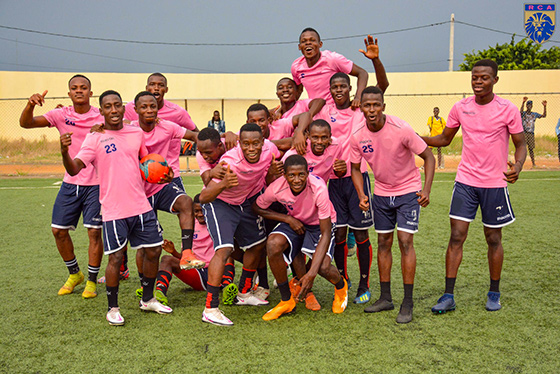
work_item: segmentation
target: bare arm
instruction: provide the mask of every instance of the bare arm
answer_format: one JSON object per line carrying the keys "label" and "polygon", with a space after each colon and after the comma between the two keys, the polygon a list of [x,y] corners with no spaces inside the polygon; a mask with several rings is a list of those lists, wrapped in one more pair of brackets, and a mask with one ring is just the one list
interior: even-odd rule
{"label": "bare arm", "polygon": [[418,155],[424,160],[425,178],[423,190],[417,193],[418,199],[420,206],[425,207],[429,204],[429,196],[431,192],[431,188],[434,176],[435,170],[435,159],[431,150],[427,146],[426,149]]}
{"label": "bare arm", "polygon": [[325,104],[326,102],[324,99],[320,98],[316,98],[311,101],[308,106],[310,116],[313,117],[320,111]]}
{"label": "bare arm", "polygon": [[[301,155],[305,154],[307,146],[306,132],[310,123],[313,121],[310,115],[298,118],[298,124],[294,131],[293,140],[293,148],[295,148],[297,152]],[[317,101],[316,107],[317,113],[321,110],[325,104],[325,100]]]}
{"label": "bare arm", "polygon": [[62,134],[60,138],[62,159],[63,159],[63,164],[66,170],[71,176],[75,176],[79,173],[81,169],[85,168],[85,164],[81,160],[77,158],[73,159],[70,156],[68,151],[69,147],[72,143],[72,133],[65,133],[67,134]]}
{"label": "bare arm", "polygon": [[377,38],[375,40],[370,34],[364,40],[366,50],[358,50],[363,53],[365,57],[371,60],[373,65],[374,69],[376,75],[377,85],[384,93],[389,85],[389,83],[385,69],[382,63],[379,58],[379,50]]}
{"label": "bare arm", "polygon": [[441,134],[433,137],[422,136],[421,138],[430,146],[435,147],[445,147],[449,145],[458,131],[459,127],[454,128],[450,128],[446,126]]}
{"label": "bare arm", "polygon": [[305,232],[304,225],[298,220],[288,215],[276,212],[269,209],[264,209],[258,206],[255,201],[252,205],[253,211],[258,215],[262,216],[265,219],[281,222],[288,224],[297,234],[301,235]]}
{"label": "bare arm", "polygon": [[22,113],[20,117],[20,126],[23,128],[35,128],[48,127],[49,123],[44,116],[33,116],[34,107],[37,105],[42,106],[44,102],[44,98],[49,90],[45,90],[42,95],[37,93],[33,95],[29,98],[28,102]]}
{"label": "bare arm", "polygon": [[514,143],[515,151],[514,157],[515,159],[515,163],[508,162],[509,170],[504,173],[504,180],[511,184],[516,182],[523,167],[527,154],[527,150],[525,138],[524,133],[519,133],[517,134],[511,134],[513,145]]}
{"label": "bare arm", "polygon": [[543,113],[541,117],[542,118],[546,118],[547,112],[547,101],[545,100],[542,102],[543,106]]}
{"label": "bare arm", "polygon": [[366,211],[369,209],[369,196],[364,195],[363,177],[360,168],[360,164],[351,163],[351,175],[352,181],[357,192],[359,200],[359,206],[361,210]]}
{"label": "bare arm", "polygon": [[522,113],[524,112],[525,104],[528,99],[528,97],[523,97],[522,103],[520,108],[520,112]]}
{"label": "bare arm", "polygon": [[358,77],[356,93],[351,105],[353,109],[358,108],[360,104],[360,100],[362,91],[366,88],[368,79],[368,75],[367,71],[355,64],[353,64],[352,69],[350,75]]}
{"label": "bare arm", "polygon": [[192,131],[187,129],[185,134],[183,137],[183,139],[191,141],[195,143],[197,142],[197,137],[198,129],[195,130],[197,131]]}
{"label": "bare arm", "polygon": [[209,203],[215,200],[220,193],[226,189],[234,187],[238,185],[237,177],[235,173],[231,172],[229,165],[224,178],[220,182],[210,181],[205,189],[202,190],[200,194],[200,200],[201,204]]}

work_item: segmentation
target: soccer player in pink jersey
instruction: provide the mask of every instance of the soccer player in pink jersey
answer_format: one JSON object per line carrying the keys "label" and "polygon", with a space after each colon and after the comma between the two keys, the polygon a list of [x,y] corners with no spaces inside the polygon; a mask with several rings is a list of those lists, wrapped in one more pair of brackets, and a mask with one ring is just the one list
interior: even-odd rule
{"label": "soccer player in pink jersey", "polygon": [[103,240],[105,254],[110,256],[106,271],[106,279],[108,303],[107,321],[112,325],[123,325],[124,321],[118,305],[119,269],[122,262],[123,250],[130,239],[132,249],[144,248],[143,270],[143,297],[140,303],[140,309],[165,314],[171,313],[172,309],[159,303],[153,295],[163,239],[156,216],[146,197],[143,181],[139,172],[139,159],[148,154],[142,130],[133,126],[123,125],[124,108],[119,92],[108,90],[100,96],[101,113],[104,117],[104,133],[95,132],[87,135],[77,155],[73,159],[68,152],[72,142],[72,132],[61,134],[61,151],[64,165],[69,175],[76,175],[90,164],[94,166],[99,177],[100,189],[99,197],[103,212]]}
{"label": "soccer player in pink jersey", "polygon": [[227,172],[222,180],[213,179],[200,194],[200,201],[203,205],[207,226],[214,243],[215,254],[209,265],[208,294],[202,320],[217,325],[232,325],[233,323],[218,309],[220,284],[226,261],[232,253],[235,241],[244,252],[243,269],[239,283],[239,291],[235,303],[239,305],[265,305],[269,303],[257,297],[251,292],[254,275],[259,264],[266,237],[263,219],[252,211],[251,206],[267,183],[276,177],[269,170],[278,152],[277,148],[271,143],[265,143],[259,126],[251,123],[243,125],[240,130],[239,145],[224,154],[220,160],[227,164]]}
{"label": "soccer player in pink jersey", "polygon": [[[527,154],[526,146],[520,113],[513,103],[494,94],[493,87],[498,81],[498,67],[495,61],[484,59],[475,63],[471,73],[471,83],[474,95],[457,102],[450,112],[447,124],[442,134],[434,137],[423,137],[427,144],[434,147],[448,146],[461,127],[464,141],[461,161],[458,167],[452,198],[450,212],[451,235],[446,254],[446,284],[444,294],[432,309],[435,314],[455,310],[454,287],[463,252],[463,245],[467,237],[469,225],[475,218],[477,209],[481,208],[484,233],[488,247],[488,258],[490,274],[490,287],[487,297],[486,309],[491,312],[501,309],[499,285],[503,261],[502,228],[515,220],[508,193],[507,184],[516,182],[523,167]],[[510,135],[515,148],[515,164],[507,160]]]}
{"label": "soccer player in pink jersey", "polygon": [[[409,124],[399,118],[384,114],[385,106],[382,90],[378,87],[367,87],[362,93],[360,108],[366,122],[355,129],[352,135],[350,156],[352,179],[359,198],[359,206],[364,211],[369,211],[372,204],[375,229],[378,234],[378,260],[381,294],[380,298],[372,305],[366,308],[364,312],[377,312],[394,309],[391,293],[390,282],[392,262],[391,250],[396,226],[398,242],[401,253],[401,265],[404,288],[404,298],[396,320],[399,324],[412,322],[413,302],[413,289],[416,266],[416,257],[413,241],[414,234],[418,231],[420,208],[429,205],[429,197],[435,169],[435,158],[426,143],[417,135]],[[375,186],[372,198],[364,193],[361,165],[363,159],[371,166],[375,180]],[[425,175],[426,175],[423,189],[420,173],[415,164],[415,154],[424,159]]]}
{"label": "soccer player in pink jersey", "polygon": [[[96,284],[103,253],[101,234],[102,225],[99,198],[99,182],[93,166],[90,165],[75,176],[65,173],[62,185],[54,204],[51,225],[57,248],[70,273],[68,279],[59,291],[57,295],[64,295],[72,293],[75,287],[84,281],[84,276],[79,267],[74,251],[74,246],[68,230],[75,230],[79,220],[80,214],[83,214],[83,225],[87,228],[89,240],[88,280],[82,294],[82,298],[92,298],[97,296]],[[69,149],[69,153],[72,157],[77,154],[83,141],[93,125],[102,123],[104,119],[97,108],[90,105],[90,98],[92,94],[90,81],[87,77],[77,74],[68,81],[69,90],[68,94],[72,102],[72,106],[52,110],[41,116],[33,116],[33,112],[36,105],[43,106],[47,92],[32,95],[22,113],[20,120],[20,127],[27,128],[56,127],[61,135],[73,131],[73,142]]]}
{"label": "soccer player in pink jersey", "polygon": [[[279,178],[269,185],[265,191],[253,204],[253,211],[266,218],[280,222],[274,229],[267,240],[267,252],[271,269],[277,281],[281,296],[281,302],[262,317],[266,321],[274,320],[285,314],[291,313],[296,308],[296,302],[291,293],[287,277],[285,263],[290,264],[301,252],[312,258],[311,267],[306,271],[304,266],[296,266],[296,272],[300,277],[301,292],[295,297],[301,301],[312,288],[315,277],[319,274],[336,286],[332,309],[333,313],[342,313],[347,306],[348,294],[348,284],[331,263],[334,249],[334,236],[336,213],[329,199],[326,183],[318,177],[309,174],[307,162],[301,155],[292,155],[287,158],[284,164],[284,178]],[[287,214],[278,213],[267,208],[277,201],[286,207]]]}

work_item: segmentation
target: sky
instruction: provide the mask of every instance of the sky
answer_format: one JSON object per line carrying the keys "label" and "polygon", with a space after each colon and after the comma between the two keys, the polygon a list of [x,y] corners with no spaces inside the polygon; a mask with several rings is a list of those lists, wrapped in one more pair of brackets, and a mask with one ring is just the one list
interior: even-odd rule
{"label": "sky", "polygon": [[[420,1],[416,0],[377,1],[331,0],[313,1],[271,0],[249,1],[177,1],[168,0],[152,1],[62,0],[56,1],[0,0],[0,70],[19,71],[88,72],[171,73],[289,73],[292,62],[302,55],[297,48],[299,33],[307,26],[318,30],[324,43],[323,48],[340,53],[371,72],[372,65],[358,50],[364,46],[363,39],[368,33],[379,39],[380,58],[389,72],[448,71],[450,27],[449,20],[453,12],[455,17],[454,70],[458,70],[463,54],[511,41],[511,33],[517,33],[516,42],[525,36],[523,25],[523,0]],[[546,42],[543,47],[560,46],[560,35],[557,31],[552,38],[556,43]],[[126,42],[83,39],[85,38],[119,39]],[[47,33],[75,36],[80,39],[53,35]],[[256,43],[273,43],[266,45],[245,45]],[[160,43],[178,43],[183,45],[168,45]],[[246,44],[221,46],[214,44]],[[485,30],[480,27],[497,30],[502,32]],[[36,31],[31,32],[12,28]]]}

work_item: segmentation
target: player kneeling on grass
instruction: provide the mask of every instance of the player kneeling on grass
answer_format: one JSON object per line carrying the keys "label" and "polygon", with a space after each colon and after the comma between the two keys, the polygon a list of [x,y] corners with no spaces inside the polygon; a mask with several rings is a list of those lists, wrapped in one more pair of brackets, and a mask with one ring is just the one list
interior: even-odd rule
{"label": "player kneeling on grass", "polygon": [[[342,313],[347,306],[348,292],[347,283],[331,263],[334,249],[334,232],[336,220],[336,213],[329,199],[327,187],[322,179],[308,172],[308,166],[305,158],[299,155],[292,155],[284,161],[284,177],[274,181],[256,201],[253,205],[253,210],[262,217],[280,222],[267,239],[267,249],[269,264],[278,284],[282,300],[278,305],[265,314],[262,318],[267,321],[276,319],[293,311],[297,304],[292,296],[288,282],[285,263],[291,263],[296,256],[302,252],[312,258],[311,268],[300,279],[301,290],[297,298],[302,299],[312,287],[317,273],[335,285],[335,295],[332,307],[333,313]],[[267,209],[273,202],[279,202],[287,208],[288,214],[283,214]]]}
{"label": "player kneeling on grass", "polygon": [[76,175],[88,165],[93,164],[99,177],[100,187],[100,201],[103,213],[103,229],[104,251],[109,257],[106,273],[106,285],[109,308],[106,317],[110,325],[124,325],[124,319],[121,315],[118,305],[119,271],[123,257],[123,250],[130,239],[132,249],[144,248],[143,269],[143,297],[140,303],[140,309],[165,314],[171,313],[172,309],[160,303],[152,296],[156,279],[163,240],[156,216],[146,197],[144,186],[139,170],[139,159],[148,154],[142,129],[123,124],[124,109],[121,97],[116,91],[105,91],[100,97],[101,113],[104,117],[104,133],[95,132],[87,135],[77,155],[72,159],[68,150],[72,142],[72,132],[61,135],[61,152],[64,166],[70,175]]}
{"label": "player kneeling on grass", "polygon": [[[397,235],[401,256],[401,263],[404,288],[404,299],[397,317],[397,323],[409,323],[412,319],[413,302],[412,297],[416,265],[416,257],[413,241],[414,234],[418,231],[420,208],[428,205],[435,168],[435,159],[427,145],[414,131],[410,125],[397,117],[383,114],[385,107],[382,90],[377,87],[367,87],[362,93],[360,108],[365,118],[365,124],[354,130],[350,144],[350,155],[352,179],[360,201],[359,205],[362,210],[366,211],[370,209],[370,197],[364,194],[362,174],[360,168],[361,160],[365,159],[372,169],[375,179],[373,198],[374,225],[378,236],[378,259],[381,293],[380,298],[372,305],[366,308],[364,312],[377,312],[394,309],[391,296],[390,281],[392,262],[391,250],[395,226],[397,226]],[[415,164],[415,154],[424,159],[425,173],[425,183],[423,189],[420,172]]]}
{"label": "player kneeling on grass", "polygon": [[[207,265],[205,268],[184,270],[180,266],[181,254],[176,251],[174,244],[170,241],[164,240],[163,249],[172,256],[163,256],[160,263],[156,286],[155,296],[158,301],[165,305],[168,305],[167,293],[173,274],[186,284],[190,286],[195,290],[200,291],[207,289],[208,273]],[[205,218],[199,198],[199,193],[193,198],[193,209],[195,219],[192,250],[195,256],[207,264],[209,264],[214,254],[213,243],[207,228]],[[225,276],[222,281],[222,286],[226,283],[236,291],[229,291],[237,293],[237,286],[230,282],[231,277]]]}

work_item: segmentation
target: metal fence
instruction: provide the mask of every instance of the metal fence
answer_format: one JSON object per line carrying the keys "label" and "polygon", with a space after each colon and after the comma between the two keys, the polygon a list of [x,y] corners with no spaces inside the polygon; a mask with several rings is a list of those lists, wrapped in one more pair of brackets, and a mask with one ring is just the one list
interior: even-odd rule
{"label": "metal fence", "polygon": [[[12,99],[0,99],[0,164],[15,163],[60,163],[58,140],[58,132],[54,129],[24,129],[19,126],[19,117],[27,102],[27,98],[16,98]],[[471,93],[449,93],[447,94],[389,94],[385,95],[386,113],[405,119],[420,134],[428,134],[427,121],[436,106],[440,108],[440,115],[446,119],[453,104]],[[248,106],[256,102],[260,102],[271,108],[275,107],[279,104],[277,99],[264,98],[238,99],[215,98],[213,99],[175,99],[169,100],[187,109],[199,129],[206,127],[215,109],[219,110],[228,130],[237,131],[245,121],[245,113]],[[560,91],[550,93],[498,93],[498,95],[513,102],[517,107],[521,106],[522,100],[525,96],[533,101],[533,111],[543,114],[542,101],[547,100],[547,117],[536,121],[535,132],[538,155],[549,154],[556,155],[556,137],[555,128],[560,116]],[[35,108],[34,115],[41,115],[59,105],[71,105],[69,98],[65,97],[45,98],[45,105]],[[96,103],[96,99],[92,99],[92,103]]]}

